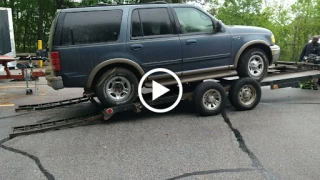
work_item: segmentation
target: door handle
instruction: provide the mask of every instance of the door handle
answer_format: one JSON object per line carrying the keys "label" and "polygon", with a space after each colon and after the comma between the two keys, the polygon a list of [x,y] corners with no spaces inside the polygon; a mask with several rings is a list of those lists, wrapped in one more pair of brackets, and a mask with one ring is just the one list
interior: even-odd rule
{"label": "door handle", "polygon": [[234,35],[233,40],[238,40],[242,37],[240,36],[235,36]]}
{"label": "door handle", "polygon": [[133,44],[132,46],[131,44],[131,49],[134,50],[138,50],[144,47],[143,46],[142,44]]}
{"label": "door handle", "polygon": [[187,45],[196,44],[197,41],[194,39],[190,39],[186,41],[186,43]]}

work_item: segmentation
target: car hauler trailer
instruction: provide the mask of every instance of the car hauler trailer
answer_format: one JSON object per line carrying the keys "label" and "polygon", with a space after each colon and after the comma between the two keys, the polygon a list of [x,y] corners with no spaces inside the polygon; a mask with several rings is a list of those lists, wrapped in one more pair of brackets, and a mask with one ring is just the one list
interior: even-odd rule
{"label": "car hauler trailer", "polygon": [[[228,78],[218,79],[215,81],[207,81],[184,85],[182,99],[180,100],[185,100],[192,101],[200,115],[215,115],[221,112],[229,99],[230,104],[237,110],[250,110],[256,107],[260,101],[261,95],[261,87],[268,86],[273,90],[282,88],[293,87],[299,87],[300,84],[315,78],[320,78],[320,65],[314,64],[295,62],[283,62],[279,61],[275,66],[270,67],[268,75],[264,80],[258,83],[258,82],[250,78],[244,78],[240,79],[234,78]],[[12,138],[20,135],[24,135],[72,126],[80,123],[104,119],[107,120],[111,118],[114,114],[129,111],[140,112],[145,108],[139,100],[131,104],[122,105],[114,107],[101,108],[98,103],[94,100],[93,95],[85,95],[82,97],[40,104],[22,105],[15,109],[16,111],[29,110],[42,110],[65,106],[90,101],[98,108],[98,112],[96,114],[92,114],[42,123],[39,123],[13,127],[9,137]],[[152,102],[151,92],[144,95],[145,102],[152,106],[161,105],[174,102],[178,98],[177,91],[173,90]]]}

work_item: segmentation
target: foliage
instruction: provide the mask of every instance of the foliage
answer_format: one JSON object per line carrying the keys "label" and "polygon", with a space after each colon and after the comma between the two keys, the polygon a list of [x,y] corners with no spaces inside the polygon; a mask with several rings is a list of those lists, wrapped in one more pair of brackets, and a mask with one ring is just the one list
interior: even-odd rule
{"label": "foliage", "polygon": [[214,7],[211,8],[210,13],[214,15],[226,24],[239,25],[249,25],[263,27],[271,30],[276,38],[276,44],[281,47],[281,55],[280,59],[283,61],[297,61],[304,46],[313,35],[320,35],[320,25],[319,21],[320,17],[320,0],[298,0],[292,5],[287,8],[282,4],[275,1],[267,0],[263,2],[260,0],[226,0],[222,3],[218,3],[218,0],[213,0]]}
{"label": "foliage", "polygon": [[[225,23],[231,25],[243,25],[264,27],[271,30],[274,34],[276,38],[276,42],[281,48],[281,60],[294,61],[298,58],[304,46],[313,35],[320,35],[320,0],[297,0],[293,5],[286,7],[277,0],[191,0],[195,2],[204,3],[211,8],[209,12]],[[73,0],[0,0],[0,7],[8,7],[12,8],[15,34],[16,48],[18,52],[35,52],[37,40],[42,39],[45,47],[48,39],[50,27],[55,13],[57,9],[70,8],[81,6],[92,6],[101,3],[113,4],[146,3],[155,0],[82,0],[80,3]],[[188,2],[185,0],[164,0],[169,3],[183,3]]]}

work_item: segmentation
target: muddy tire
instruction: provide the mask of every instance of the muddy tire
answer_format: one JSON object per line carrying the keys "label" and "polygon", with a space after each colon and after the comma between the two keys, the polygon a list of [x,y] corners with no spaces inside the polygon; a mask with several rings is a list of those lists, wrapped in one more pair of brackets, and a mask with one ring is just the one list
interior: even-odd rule
{"label": "muddy tire", "polygon": [[266,53],[262,50],[258,48],[253,48],[245,51],[241,57],[240,56],[238,67],[237,65],[237,70],[239,77],[250,77],[258,81],[258,82],[264,79],[268,72],[269,64],[269,62]]}
{"label": "muddy tire", "polygon": [[101,76],[97,82],[95,86],[95,92],[100,102],[106,107],[110,107],[127,104],[132,103],[136,100],[138,93],[138,80],[136,76],[130,71],[126,69],[117,67],[115,68],[110,69]]}

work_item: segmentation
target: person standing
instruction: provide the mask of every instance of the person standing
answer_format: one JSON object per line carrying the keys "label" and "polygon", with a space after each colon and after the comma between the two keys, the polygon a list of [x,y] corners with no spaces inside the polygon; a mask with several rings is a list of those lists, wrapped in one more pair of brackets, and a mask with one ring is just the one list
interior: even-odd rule
{"label": "person standing", "polygon": [[314,36],[312,39],[312,41],[310,43],[306,44],[300,56],[299,62],[301,62],[302,61],[304,56],[309,56],[311,54],[315,54],[319,56],[320,56],[320,45],[318,41],[319,41],[319,36]]}
{"label": "person standing", "polygon": [[[314,36],[312,39],[312,41],[310,43],[306,44],[300,56],[299,62],[301,62],[303,60],[304,56],[309,56],[310,54],[314,54],[320,56],[320,45],[318,41],[319,41],[319,36]],[[312,82],[306,82],[306,83],[301,85],[301,88],[303,88],[310,84],[312,84],[314,90],[318,90],[318,87],[319,79],[315,78],[310,81]]]}

